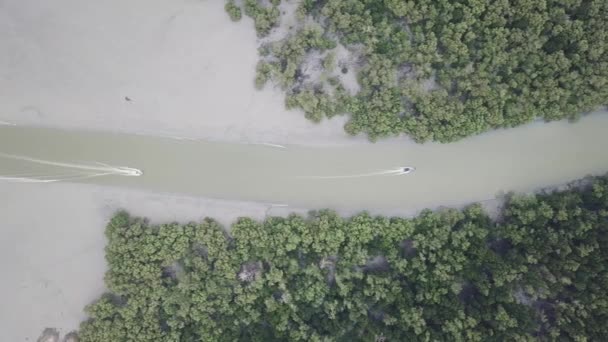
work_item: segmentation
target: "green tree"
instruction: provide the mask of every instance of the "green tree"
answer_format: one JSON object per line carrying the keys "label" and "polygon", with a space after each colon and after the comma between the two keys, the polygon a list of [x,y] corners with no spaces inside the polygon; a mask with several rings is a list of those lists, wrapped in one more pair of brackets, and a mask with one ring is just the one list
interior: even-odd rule
{"label": "green tree", "polygon": [[106,227],[108,269],[105,279],[108,292],[87,308],[89,319],[82,323],[79,334],[82,341],[315,341],[354,340],[425,341],[433,340],[468,341],[602,341],[608,338],[608,276],[608,175],[586,180],[567,190],[529,195],[510,195],[496,221],[487,216],[479,204],[461,210],[424,211],[414,218],[376,217],[364,212],[346,219],[329,210],[312,211],[308,216],[269,217],[262,222],[243,217],[233,224],[229,235],[215,220],[206,219],[199,223],[151,225],[145,220],[119,211]]}
{"label": "green tree", "polygon": [[240,7],[235,4],[234,0],[228,0],[225,5],[225,10],[228,14],[232,21],[239,21],[242,17],[242,12]]}
{"label": "green tree", "polygon": [[[327,84],[321,79],[308,80],[309,84],[322,85],[334,106],[311,109],[310,101],[292,101],[290,108],[301,108],[309,119],[318,122],[324,116],[348,113],[352,117],[344,129],[351,134],[367,134],[371,140],[404,133],[421,142],[432,140],[446,143],[493,129],[519,126],[537,119],[548,121],[577,118],[582,114],[607,104],[608,90],[608,2],[591,0],[498,0],[490,2],[474,1],[329,0],[300,2],[297,21],[291,32],[264,60],[277,61],[278,71],[261,80],[275,79],[290,96],[302,87],[301,69],[307,54],[323,52],[329,44],[341,44],[356,53],[358,76],[361,89],[356,98],[332,96],[339,83]],[[266,35],[281,19],[276,5],[264,7],[255,0],[245,0],[245,13],[254,19],[259,34]],[[301,28],[315,22],[314,40],[324,40],[323,44],[303,44]],[[323,75],[331,73],[333,63],[326,63]]]}

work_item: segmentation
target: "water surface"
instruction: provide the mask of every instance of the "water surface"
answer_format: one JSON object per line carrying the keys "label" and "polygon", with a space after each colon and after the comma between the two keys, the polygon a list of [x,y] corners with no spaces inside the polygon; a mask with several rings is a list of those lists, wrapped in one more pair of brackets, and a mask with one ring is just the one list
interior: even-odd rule
{"label": "water surface", "polygon": [[[309,208],[328,207],[342,209],[409,209],[457,204],[488,199],[503,191],[529,191],[541,187],[559,184],[591,174],[608,172],[608,115],[592,115],[574,124],[563,122],[535,124],[520,128],[489,133],[451,144],[408,144],[388,143],[325,147],[288,146],[284,149],[267,146],[180,140],[145,136],[26,127],[0,126],[0,152],[58,162],[85,165],[98,165],[127,166],[143,170],[143,177],[109,176],[79,179],[80,170],[19,160],[5,156],[0,158],[0,175],[49,176],[45,179],[64,177],[67,181],[139,188],[147,190],[228,199],[257,201]],[[416,172],[401,176],[385,175],[343,178],[323,178],[372,173],[402,166],[415,166]]]}

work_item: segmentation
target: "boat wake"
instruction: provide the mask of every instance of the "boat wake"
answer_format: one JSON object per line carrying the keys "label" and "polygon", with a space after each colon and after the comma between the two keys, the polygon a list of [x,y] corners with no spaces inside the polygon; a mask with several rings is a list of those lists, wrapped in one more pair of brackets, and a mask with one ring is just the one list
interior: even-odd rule
{"label": "boat wake", "polygon": [[9,154],[0,152],[0,157],[16,160],[24,161],[37,164],[52,166],[68,169],[73,171],[77,170],[81,172],[57,175],[53,174],[25,173],[5,175],[0,175],[0,180],[5,181],[25,183],[49,183],[63,181],[79,180],[112,175],[133,177],[144,175],[141,170],[134,168],[122,166],[112,166],[104,163],[98,162],[93,165],[58,162],[34,158],[25,156]]}
{"label": "boat wake", "polygon": [[0,175],[0,181],[5,181],[19,183],[51,183],[63,181],[72,181],[111,175],[111,173],[99,173],[95,174],[79,174],[66,176],[62,175],[38,175],[26,176],[4,175]]}
{"label": "boat wake", "polygon": [[309,179],[337,179],[354,178],[371,177],[375,176],[402,175],[410,173],[416,169],[413,167],[400,167],[392,169],[379,171],[368,173],[348,175],[324,176],[300,176],[296,178]]}
{"label": "boat wake", "polygon": [[270,147],[282,149],[286,149],[287,147],[283,145],[271,143],[263,142],[259,142],[261,143],[251,143],[251,145],[257,145]]}

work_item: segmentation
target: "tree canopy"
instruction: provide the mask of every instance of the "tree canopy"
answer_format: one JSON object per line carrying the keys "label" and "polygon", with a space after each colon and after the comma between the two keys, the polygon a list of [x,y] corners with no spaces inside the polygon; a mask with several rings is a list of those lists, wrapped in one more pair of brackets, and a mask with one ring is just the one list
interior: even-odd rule
{"label": "tree canopy", "polygon": [[[366,133],[371,140],[404,133],[421,142],[429,140],[449,142],[496,128],[513,127],[539,119],[546,120],[571,119],[608,103],[608,24],[608,2],[603,0],[455,0],[304,0],[299,2],[297,21],[285,38],[272,44],[282,47],[297,45],[297,50],[269,49],[262,57],[262,64],[272,60],[272,72],[267,71],[266,64],[257,70],[270,77],[256,78],[259,87],[272,78],[286,91],[290,107],[300,107],[314,122],[338,114],[351,114],[345,129],[352,134]],[[346,97],[338,73],[332,83],[328,77],[312,77],[306,80],[304,59],[330,53],[331,46],[310,44],[307,39],[319,40],[319,36],[345,47],[356,57],[349,69],[356,71],[361,89]],[[246,14],[254,19],[259,36],[264,36],[281,23],[280,1],[246,0],[244,4]],[[311,26],[318,30],[314,37],[303,35]]]}
{"label": "tree canopy", "polygon": [[109,291],[87,309],[90,318],[81,325],[80,341],[438,341],[530,341],[534,340],[601,341],[608,339],[608,192],[607,176],[591,180],[587,185],[563,191],[526,196],[512,195],[496,219],[490,219],[478,204],[462,210],[424,211],[416,218],[374,217],[365,212],[346,219],[326,210],[311,212],[308,216],[270,217],[261,222],[246,218],[239,219],[228,234],[215,220],[207,219],[200,223],[151,225],[144,219],[120,212],[108,223],[106,256],[109,266],[105,280]]}

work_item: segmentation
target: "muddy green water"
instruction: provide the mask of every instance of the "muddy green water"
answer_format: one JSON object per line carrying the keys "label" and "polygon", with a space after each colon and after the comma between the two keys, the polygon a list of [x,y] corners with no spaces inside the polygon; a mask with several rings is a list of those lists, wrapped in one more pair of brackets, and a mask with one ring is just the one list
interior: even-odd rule
{"label": "muddy green water", "polygon": [[[145,173],[139,178],[113,175],[87,179],[74,179],[81,171],[0,156],[0,175],[57,178],[62,177],[68,181],[138,188],[160,192],[179,193],[216,198],[267,202],[299,207],[349,209],[379,208],[400,210],[458,204],[488,199],[503,191],[528,191],[559,184],[591,174],[608,172],[608,115],[596,113],[574,124],[563,122],[540,124],[485,134],[452,144],[430,144],[418,145],[409,143],[358,144],[349,146],[315,147],[288,146],[284,150],[266,146],[179,140],[135,135],[70,131],[42,128],[0,126],[0,152],[59,162],[93,165],[97,162],[140,169]],[[362,177],[317,179],[308,177],[344,176],[370,173],[400,166],[415,166],[416,172],[401,176],[383,175]]]}

